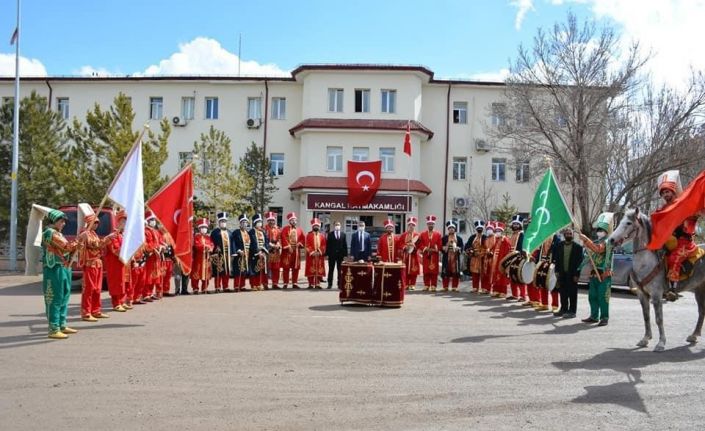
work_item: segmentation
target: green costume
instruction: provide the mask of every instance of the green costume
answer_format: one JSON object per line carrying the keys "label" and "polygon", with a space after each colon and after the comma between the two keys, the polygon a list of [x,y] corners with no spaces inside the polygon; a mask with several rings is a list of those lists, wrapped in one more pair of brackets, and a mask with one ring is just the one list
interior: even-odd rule
{"label": "green costume", "polygon": [[[609,320],[609,304],[611,289],[613,258],[613,249],[607,240],[607,235],[604,238],[596,240],[593,247],[588,246],[584,248],[591,258],[600,274],[602,281],[600,281],[594,272],[594,268],[588,284],[588,298],[591,312],[590,317],[595,320]],[[593,227],[603,230],[609,234],[612,230],[612,213],[604,213],[599,216]]]}
{"label": "green costume", "polygon": [[[48,320],[50,334],[66,327],[68,303],[70,298],[71,280],[71,268],[66,263],[70,261],[70,253],[65,251],[65,247],[68,243],[61,233],[52,227],[48,227],[43,231],[42,238],[43,286],[46,313]],[[66,215],[56,209],[49,213],[49,220],[53,223]]]}

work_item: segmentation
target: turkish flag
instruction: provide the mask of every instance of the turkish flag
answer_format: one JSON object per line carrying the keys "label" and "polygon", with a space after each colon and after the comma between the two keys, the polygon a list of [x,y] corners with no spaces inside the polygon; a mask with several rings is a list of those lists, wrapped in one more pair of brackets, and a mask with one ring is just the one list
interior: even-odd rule
{"label": "turkish flag", "polygon": [[676,228],[688,218],[697,214],[705,208],[705,171],[702,171],[686,188],[681,195],[676,198],[667,206],[651,214],[652,230],[652,235],[648,248],[652,250],[657,250],[661,248],[672,234]]}
{"label": "turkish flag", "polygon": [[411,156],[411,137],[410,126],[410,122],[407,122],[407,127],[404,140],[404,145],[403,152],[407,154],[409,156]]}
{"label": "turkish flag", "polygon": [[353,205],[362,206],[371,202],[380,186],[381,182],[381,161],[362,162],[358,161],[348,161],[348,177],[347,181],[348,185],[348,204]]}
{"label": "turkish flag", "polygon": [[184,274],[190,274],[192,265],[192,246],[193,230],[192,226],[193,218],[193,177],[192,166],[188,165],[149,199],[147,205],[174,240],[174,254],[180,263]]}

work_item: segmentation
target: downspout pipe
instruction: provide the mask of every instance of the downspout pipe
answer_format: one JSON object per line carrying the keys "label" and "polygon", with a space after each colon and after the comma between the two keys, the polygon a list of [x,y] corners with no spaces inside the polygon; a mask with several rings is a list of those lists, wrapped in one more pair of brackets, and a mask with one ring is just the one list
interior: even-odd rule
{"label": "downspout pipe", "polygon": [[47,106],[47,111],[51,111],[52,98],[53,94],[53,89],[48,79],[46,79],[45,82],[47,86],[49,89],[48,101]]}
{"label": "downspout pipe", "polygon": [[447,218],[447,203],[448,181],[449,150],[450,138],[450,107],[451,83],[448,83],[447,95],[446,116],[446,131],[445,154],[444,178],[443,195],[443,223],[440,231],[444,231]]}

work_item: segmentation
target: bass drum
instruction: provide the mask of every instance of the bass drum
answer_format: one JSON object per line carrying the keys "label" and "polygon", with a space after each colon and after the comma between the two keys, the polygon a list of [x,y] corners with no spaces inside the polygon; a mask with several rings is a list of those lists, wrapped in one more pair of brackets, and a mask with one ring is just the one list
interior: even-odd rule
{"label": "bass drum", "polygon": [[533,283],[536,266],[535,262],[531,260],[523,260],[520,270],[521,283],[525,284],[529,284]]}
{"label": "bass drum", "polygon": [[534,284],[538,287],[547,289],[548,291],[552,291],[555,287],[557,282],[557,278],[555,274],[555,265],[547,261],[543,261],[536,266],[536,271],[534,275]]}
{"label": "bass drum", "polygon": [[532,284],[535,267],[535,262],[528,260],[523,256],[519,254],[509,265],[507,273],[511,281],[517,284]]}
{"label": "bass drum", "polygon": [[512,264],[517,257],[521,257],[520,252],[514,251],[506,255],[499,263],[498,269],[501,274],[505,276],[509,276],[509,269]]}

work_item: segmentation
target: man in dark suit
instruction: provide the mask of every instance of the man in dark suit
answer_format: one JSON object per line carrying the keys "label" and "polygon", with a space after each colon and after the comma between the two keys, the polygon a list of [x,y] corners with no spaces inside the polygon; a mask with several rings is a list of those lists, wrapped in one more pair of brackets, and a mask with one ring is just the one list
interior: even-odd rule
{"label": "man in dark suit", "polygon": [[339,280],[342,262],[347,253],[347,242],[345,233],[341,231],[341,226],[340,222],[335,222],[333,230],[328,233],[327,240],[326,256],[328,257],[328,284],[327,288],[331,290],[333,283],[333,278],[334,274],[337,274],[337,280],[339,284]]}
{"label": "man in dark suit", "polygon": [[572,229],[565,229],[563,232],[564,240],[556,245],[553,254],[553,261],[555,265],[555,271],[557,279],[557,286],[559,290],[561,306],[558,312],[554,314],[557,317],[570,318],[575,318],[577,309],[577,303],[578,281],[583,259],[583,248],[578,244],[573,242],[573,233]]}
{"label": "man in dark suit", "polygon": [[357,231],[352,233],[350,252],[356,262],[360,260],[367,261],[371,254],[371,239],[369,233],[365,232],[365,222],[359,221]]}

